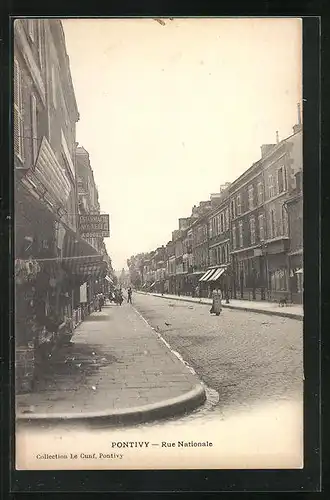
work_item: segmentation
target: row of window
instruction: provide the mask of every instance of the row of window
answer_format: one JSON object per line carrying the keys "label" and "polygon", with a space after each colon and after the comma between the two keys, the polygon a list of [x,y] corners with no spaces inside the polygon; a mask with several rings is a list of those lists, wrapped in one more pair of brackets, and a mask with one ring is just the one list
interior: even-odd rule
{"label": "row of window", "polygon": [[229,211],[230,210],[226,209],[211,219],[210,224],[210,237],[216,236],[225,232],[229,230]]}
{"label": "row of window", "polygon": [[[15,58],[14,63],[14,151],[21,161],[24,161],[24,131],[23,108],[23,98],[22,77],[20,67],[18,62]],[[30,96],[31,136],[30,138],[32,146],[32,154],[33,162],[37,161],[36,160],[38,148],[38,113],[36,95],[32,92]]]}
{"label": "row of window", "polygon": [[[287,216],[286,212],[283,213],[283,217],[277,218],[275,209],[271,209],[269,213],[268,236],[271,239],[280,236],[287,235],[288,231],[288,223]],[[240,221],[238,225],[238,242],[237,239],[237,229],[236,225],[233,226],[232,231],[232,240],[233,248],[242,247],[244,246],[243,235],[243,221]],[[249,231],[250,239],[249,243],[252,245],[256,244],[256,220],[254,216],[249,219]],[[265,223],[264,214],[260,214],[258,217],[259,237],[260,242],[264,241],[266,237]]]}
{"label": "row of window", "polygon": [[210,250],[210,261],[211,265],[217,265],[224,264],[230,261],[230,256],[229,245],[227,242],[227,244],[214,248]]}
{"label": "row of window", "polygon": [[44,63],[43,58],[43,40],[44,42],[43,35],[43,20],[35,20],[29,19],[25,22],[27,22],[27,30],[31,44],[36,44],[38,53],[40,67],[43,68]]}
{"label": "row of window", "polygon": [[[23,78],[18,60],[15,57],[14,62],[14,152],[24,162],[24,143],[23,139],[24,135],[23,108]],[[36,50],[37,50],[40,68],[42,71],[44,64],[43,39],[43,29],[41,20],[27,20],[27,30],[31,44],[37,44]],[[37,125],[38,127],[38,110],[36,97],[32,92],[31,97],[31,135],[33,155],[34,162],[37,154],[38,144]],[[57,108],[57,89],[61,90],[61,86],[57,84],[58,80],[57,70],[53,64],[51,70],[51,98],[54,108]],[[65,113],[65,127],[67,135],[71,138],[72,132],[70,129],[70,122],[65,103],[63,94],[61,92],[62,107]]]}
{"label": "row of window", "polygon": [[207,225],[205,224],[202,225],[197,227],[195,231],[194,232],[193,237],[195,244],[196,245],[203,242],[207,239]]}
{"label": "row of window", "polygon": [[[233,248],[236,250],[237,246],[242,247],[244,246],[243,235],[243,221],[240,221],[238,225],[238,242],[237,239],[237,229],[235,225],[233,226],[232,231],[232,240]],[[250,237],[250,244],[253,245],[256,243],[256,226],[255,217],[251,217],[249,221]],[[264,214],[260,214],[258,217],[259,227],[259,241],[264,241],[265,239]]]}
{"label": "row of window", "polygon": [[[277,171],[276,176],[276,180],[274,174],[269,174],[267,187],[268,191],[268,200],[282,193],[287,189],[287,185],[286,172],[284,166],[281,166]],[[257,191],[255,197],[255,188],[252,184],[248,188],[248,210],[252,210],[258,206],[262,205],[264,202],[264,190],[263,183],[259,182],[257,185]],[[242,201],[241,196],[239,193],[231,202],[231,217],[234,218],[237,216],[242,214]]]}

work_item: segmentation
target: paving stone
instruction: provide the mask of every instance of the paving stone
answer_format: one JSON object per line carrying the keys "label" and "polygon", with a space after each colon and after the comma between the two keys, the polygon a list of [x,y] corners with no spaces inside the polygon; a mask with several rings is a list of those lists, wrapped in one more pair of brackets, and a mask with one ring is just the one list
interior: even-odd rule
{"label": "paving stone", "polygon": [[131,305],[125,304],[121,307],[106,306],[101,313],[94,313],[78,326],[72,338],[72,346],[63,348],[52,356],[39,378],[35,392],[17,396],[17,405],[18,411],[30,410],[34,413],[59,414],[82,413],[133,408],[137,406],[157,403],[185,394],[194,388],[199,381],[158,337],[155,331],[147,325]]}

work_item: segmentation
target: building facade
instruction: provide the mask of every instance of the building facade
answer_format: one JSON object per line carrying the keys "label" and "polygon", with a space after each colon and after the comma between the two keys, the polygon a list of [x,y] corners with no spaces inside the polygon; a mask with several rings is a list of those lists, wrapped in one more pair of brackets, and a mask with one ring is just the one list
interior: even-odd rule
{"label": "building facade", "polygon": [[166,244],[166,274],[169,293],[194,294],[198,285],[200,296],[209,296],[214,287],[220,287],[228,297],[255,300],[278,300],[284,298],[291,299],[295,302],[302,302],[303,284],[303,206],[302,183],[303,162],[302,151],[302,129],[299,108],[298,113],[298,123],[294,126],[292,135],[281,141],[276,133],[276,143],[261,145],[261,158],[232,183],[227,183],[220,187],[220,192],[212,195],[210,200],[194,205],[190,217],[179,219],[179,229],[172,232],[172,240]]}
{"label": "building facade", "polygon": [[223,190],[218,198],[216,208],[211,211],[208,216],[208,225],[209,269],[213,269],[213,273],[208,273],[205,278],[201,278],[202,285],[207,284],[209,293],[216,287],[220,287],[226,296],[231,295],[233,286],[232,280],[231,261],[230,226],[229,195],[229,185],[227,184],[225,189]]}
{"label": "building facade", "polygon": [[[36,355],[52,345],[54,340],[69,338],[74,327],[81,318],[78,310],[77,290],[88,274],[104,272],[104,263],[94,248],[80,238],[78,232],[78,202],[75,154],[76,146],[76,126],[79,116],[71,76],[63,29],[60,21],[51,19],[17,19],[14,24],[13,91],[13,164],[15,176],[15,296],[17,373],[19,379],[29,380],[33,369],[26,371],[26,359],[34,360]],[[93,265],[83,257],[96,254]]]}
{"label": "building facade", "polygon": [[293,135],[280,142],[267,154],[263,160],[263,167],[265,190],[265,204],[266,238],[264,244],[264,248],[267,262],[268,278],[268,296],[272,300],[282,297],[290,298],[290,260],[289,258],[290,248],[288,212],[286,209],[286,203],[291,197],[296,188],[296,171],[302,171],[302,133],[301,126],[299,123],[294,129]]}
{"label": "building facade", "polygon": [[288,257],[289,257],[289,288],[291,296],[293,302],[303,303],[303,298],[304,284],[303,280],[304,276],[303,249],[303,202],[302,179],[302,171],[295,172],[296,184],[296,188],[292,191],[291,196],[286,202],[286,209],[288,214],[289,228],[289,241],[290,241]]}
{"label": "building facade", "polygon": [[249,169],[231,184],[229,191],[229,211],[231,223],[230,237],[231,245],[231,255],[233,274],[233,297],[238,298],[264,299],[267,288],[266,278],[267,274],[265,261],[262,248],[265,238],[265,216],[264,201],[265,203],[263,168],[262,162],[257,162]]}

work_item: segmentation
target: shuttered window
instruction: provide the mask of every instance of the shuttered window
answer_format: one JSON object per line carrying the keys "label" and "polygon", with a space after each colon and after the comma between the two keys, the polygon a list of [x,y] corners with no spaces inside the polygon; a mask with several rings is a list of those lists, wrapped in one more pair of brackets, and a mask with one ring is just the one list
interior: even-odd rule
{"label": "shuttered window", "polygon": [[269,199],[273,198],[276,195],[274,183],[274,178],[272,174],[270,174],[268,178],[268,183],[269,195]]}
{"label": "shuttered window", "polygon": [[27,22],[28,28],[28,32],[30,37],[33,42],[35,41],[35,25],[36,21],[31,19],[28,19]]}
{"label": "shuttered window", "polygon": [[240,215],[242,211],[241,200],[241,198],[240,193],[237,197],[236,201],[237,207],[237,214]]}
{"label": "shuttered window", "polygon": [[32,94],[31,97],[31,119],[32,141],[32,151],[33,161],[35,164],[37,157],[38,149],[38,145],[37,124],[37,105],[36,98],[34,94]]}
{"label": "shuttered window", "polygon": [[250,220],[250,240],[252,245],[254,245],[256,241],[255,221],[255,219],[253,216]]}
{"label": "shuttered window", "polygon": [[254,189],[252,184],[248,189],[248,198],[249,210],[253,210],[254,206]]}
{"label": "shuttered window", "polygon": [[234,225],[232,228],[232,234],[233,248],[235,249],[237,245],[236,236],[236,228]]}
{"label": "shuttered window", "polygon": [[39,59],[41,70],[43,67],[43,27],[42,20],[38,20],[38,49]]}
{"label": "shuttered window", "polygon": [[18,61],[15,58],[14,63],[14,153],[23,161],[23,127],[22,104],[22,82],[21,73]]}
{"label": "shuttered window", "polygon": [[55,108],[57,107],[57,103],[56,86],[56,74],[54,66],[52,66],[51,73],[51,80],[52,92],[52,96],[53,104]]}
{"label": "shuttered window", "polygon": [[239,246],[242,247],[243,247],[243,224],[240,220],[239,225]]}
{"label": "shuttered window", "polygon": [[260,241],[264,241],[265,239],[265,234],[264,221],[264,217],[262,213],[258,218],[259,220],[259,239]]}

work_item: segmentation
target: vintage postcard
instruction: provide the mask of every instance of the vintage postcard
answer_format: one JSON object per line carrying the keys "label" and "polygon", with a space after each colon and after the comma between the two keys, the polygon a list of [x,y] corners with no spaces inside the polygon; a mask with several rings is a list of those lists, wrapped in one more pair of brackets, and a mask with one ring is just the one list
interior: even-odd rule
{"label": "vintage postcard", "polygon": [[304,278],[303,253],[302,20],[297,18],[121,18],[89,19],[19,18],[14,21],[13,82],[13,150],[15,174],[15,360],[16,470],[185,469],[303,469],[303,300]]}

